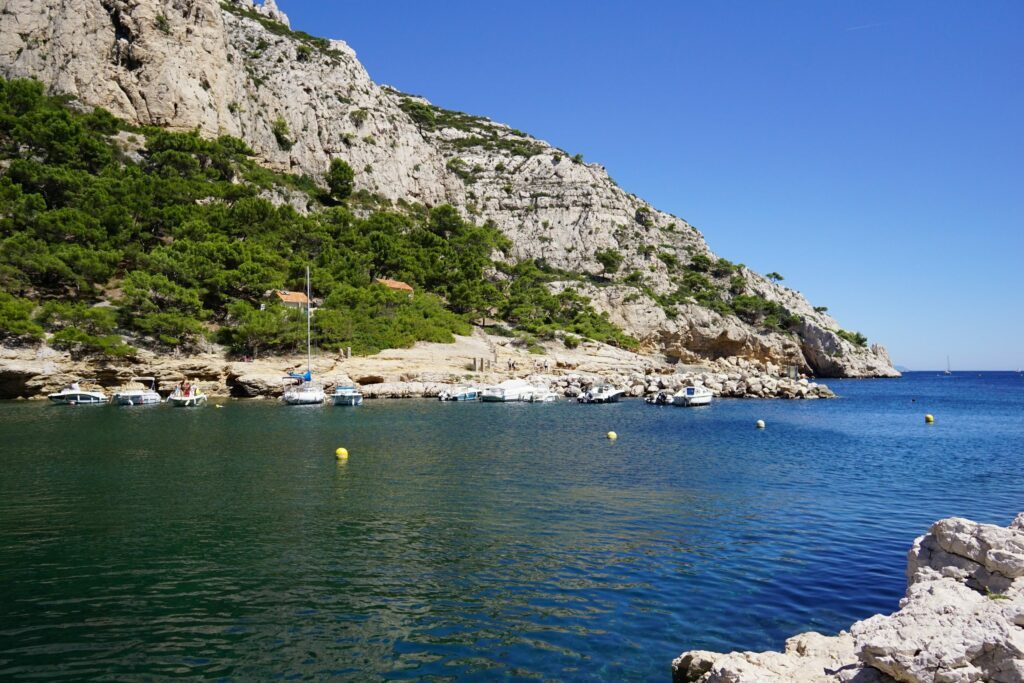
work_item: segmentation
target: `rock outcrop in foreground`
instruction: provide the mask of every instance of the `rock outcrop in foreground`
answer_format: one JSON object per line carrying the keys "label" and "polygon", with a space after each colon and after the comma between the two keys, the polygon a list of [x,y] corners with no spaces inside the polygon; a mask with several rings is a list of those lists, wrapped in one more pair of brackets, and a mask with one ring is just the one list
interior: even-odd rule
{"label": "rock outcrop in foreground", "polygon": [[908,557],[908,588],[898,611],[888,616],[878,615],[856,623],[833,638],[810,632],[788,639],[784,652],[722,654],[704,651],[686,652],[673,662],[674,683],[817,682],[850,682],[967,683],[978,681],[1017,683],[1024,681],[1024,512],[1007,528],[952,517],[935,523],[927,534],[916,539]]}
{"label": "rock outcrop in foreground", "polygon": [[[385,207],[408,202],[432,206],[449,202],[475,221],[493,221],[511,240],[515,259],[534,259],[569,275],[566,286],[589,280],[611,285],[589,291],[595,305],[641,342],[645,351],[663,352],[685,363],[735,357],[789,366],[820,377],[898,376],[883,348],[854,341],[826,311],[793,290],[713,254],[700,232],[684,220],[659,210],[618,186],[604,168],[515,129],[480,117],[439,109],[424,99],[375,83],[344,41],[319,39],[289,28],[287,18],[271,0],[0,0],[0,76],[38,78],[54,93],[70,95],[86,105],[99,106],[132,123],[243,138],[266,167],[321,179],[333,158],[344,158],[356,172],[356,189]],[[697,299],[710,296],[718,307]]]}

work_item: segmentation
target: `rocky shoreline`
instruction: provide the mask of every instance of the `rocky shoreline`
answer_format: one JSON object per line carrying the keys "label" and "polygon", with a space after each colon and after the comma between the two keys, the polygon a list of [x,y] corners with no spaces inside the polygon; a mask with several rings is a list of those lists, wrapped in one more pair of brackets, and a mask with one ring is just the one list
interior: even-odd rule
{"label": "rocky shoreline", "polygon": [[1017,683],[1024,681],[1024,513],[1018,514],[1009,527],[981,524],[957,517],[937,521],[926,534],[916,539],[908,555],[908,588],[898,611],[888,616],[878,615],[856,623],[832,638],[811,631],[788,639],[783,652],[736,652],[727,654],[704,651],[685,652],[672,663],[673,683],[714,683],[781,682],[809,683],[846,682],[968,683],[978,681]]}
{"label": "rocky shoreline", "polygon": [[[738,357],[704,362],[699,365],[681,365],[663,356],[638,354],[590,341],[571,351],[553,343],[546,346],[543,354],[529,353],[503,338],[478,333],[469,337],[459,337],[454,344],[419,343],[412,349],[390,350],[365,358],[316,358],[313,372],[325,385],[356,384],[367,398],[433,398],[457,385],[485,386],[518,377],[567,397],[576,397],[598,383],[610,383],[625,390],[628,396],[637,398],[675,391],[690,384],[704,384],[718,397],[806,399],[832,398],[836,395],[825,385],[808,378],[789,377],[783,367]],[[305,357],[270,357],[248,362],[228,359],[220,350],[185,358],[140,351],[138,358],[119,360],[74,359],[67,353],[44,345],[36,347],[0,347],[0,399],[42,399],[73,381],[86,379],[107,390],[140,376],[156,378],[163,392],[186,378],[213,398],[275,398],[282,394],[286,372],[304,369]]]}

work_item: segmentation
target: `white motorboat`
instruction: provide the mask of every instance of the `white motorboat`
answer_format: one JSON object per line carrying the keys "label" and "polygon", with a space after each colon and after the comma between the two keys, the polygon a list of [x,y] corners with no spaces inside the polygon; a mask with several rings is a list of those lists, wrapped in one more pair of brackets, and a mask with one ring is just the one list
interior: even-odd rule
{"label": "white motorboat", "polygon": [[614,403],[619,401],[624,396],[625,391],[614,387],[610,385],[600,385],[594,387],[581,395],[577,399],[579,403],[597,404],[598,403]]}
{"label": "white motorboat", "polygon": [[174,391],[167,397],[166,402],[174,407],[197,407],[203,404],[207,401],[207,395],[197,388],[186,381],[176,387]]}
{"label": "white motorboat", "polygon": [[460,386],[440,393],[438,397],[439,401],[475,401],[479,399],[482,392],[478,387]]}
{"label": "white motorboat", "polygon": [[325,391],[321,385],[312,381],[311,368],[311,316],[310,312],[311,290],[309,269],[307,265],[306,272],[306,286],[307,350],[307,369],[304,374],[290,373],[286,379],[298,382],[285,389],[281,400],[288,405],[312,405],[323,404],[326,399]]}
{"label": "white motorboat", "polygon": [[548,389],[534,387],[533,392],[524,395],[522,400],[535,403],[539,402],[543,403],[548,402],[555,402],[560,398],[559,394]]}
{"label": "white motorboat", "polygon": [[336,406],[358,406],[362,404],[363,400],[363,395],[352,385],[337,385],[332,395],[333,404]]}
{"label": "white motorboat", "polygon": [[95,390],[83,390],[80,385],[77,381],[72,383],[63,390],[48,395],[49,400],[57,404],[64,405],[99,405],[107,403],[108,399],[106,395],[101,391]]}
{"label": "white motorboat", "polygon": [[524,396],[533,394],[536,390],[528,381],[519,379],[510,379],[497,385],[491,386],[484,389],[480,395],[480,400],[487,402],[516,402],[524,400]]}
{"label": "white motorboat", "polygon": [[[111,402],[117,405],[126,406],[153,405],[161,403],[162,399],[156,389],[157,383],[154,377],[134,377],[129,385],[123,387],[112,395]],[[131,383],[135,383],[142,386],[133,386]]]}
{"label": "white motorboat", "polygon": [[659,391],[656,395],[645,398],[645,403],[652,405],[657,405],[661,406],[673,404],[673,395],[666,391]]}
{"label": "white motorboat", "polygon": [[677,406],[692,407],[696,406],[709,405],[713,397],[713,392],[709,389],[701,385],[694,385],[683,388],[673,396],[673,404]]}

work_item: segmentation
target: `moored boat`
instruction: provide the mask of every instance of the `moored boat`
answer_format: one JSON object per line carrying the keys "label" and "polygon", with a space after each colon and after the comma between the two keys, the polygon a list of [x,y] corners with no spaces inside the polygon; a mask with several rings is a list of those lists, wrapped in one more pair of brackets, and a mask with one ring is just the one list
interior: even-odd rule
{"label": "moored boat", "polygon": [[75,381],[65,388],[58,392],[52,393],[48,395],[49,400],[56,404],[65,405],[99,405],[107,403],[108,399],[104,392],[97,390],[88,390],[82,389],[79,382]]}
{"label": "moored boat", "polygon": [[186,380],[176,387],[174,391],[167,397],[166,402],[174,407],[197,407],[203,404],[207,401],[207,395]]}
{"label": "moored boat", "polygon": [[[134,377],[129,384],[121,388],[112,395],[111,402],[117,405],[124,406],[155,405],[162,402],[161,396],[157,391],[157,383],[154,377]],[[137,386],[132,386],[133,382]]]}
{"label": "moored boat", "polygon": [[665,391],[659,391],[656,395],[645,398],[645,403],[652,405],[659,405],[661,406],[673,404],[673,395]]}
{"label": "moored boat", "polygon": [[438,396],[439,401],[475,401],[479,399],[482,392],[478,387],[460,386],[441,392]]}
{"label": "moored boat", "polygon": [[690,407],[706,405],[711,403],[713,396],[713,392],[709,389],[701,385],[695,385],[683,388],[673,396],[673,404],[677,406]]}
{"label": "moored boat", "polygon": [[535,403],[556,402],[559,398],[559,394],[549,389],[534,387],[533,392],[525,393],[522,400]]}
{"label": "moored boat", "polygon": [[485,388],[480,395],[480,400],[487,402],[516,402],[524,400],[524,395],[531,395],[536,390],[530,383],[525,380],[517,379],[511,379],[496,385]]}
{"label": "moored boat", "polygon": [[311,366],[311,312],[310,308],[311,294],[310,273],[307,265],[306,272],[306,307],[307,329],[307,371],[303,374],[289,372],[287,379],[297,382],[291,386],[286,388],[282,396],[282,401],[289,405],[312,405],[323,404],[326,399],[325,391],[321,385],[312,381]]}
{"label": "moored boat", "polygon": [[577,400],[579,403],[594,404],[619,402],[626,392],[611,385],[598,385],[580,395]]}
{"label": "moored boat", "polygon": [[[309,372],[308,374],[299,376],[300,382],[287,388],[282,396],[282,401],[289,405],[312,405],[323,404],[327,398],[324,389],[318,384],[311,381],[311,379],[302,379],[309,376]],[[295,379],[293,376],[288,379]]]}
{"label": "moored boat", "polygon": [[339,385],[336,386],[332,396],[334,406],[358,406],[362,404],[363,400],[363,395],[352,385]]}

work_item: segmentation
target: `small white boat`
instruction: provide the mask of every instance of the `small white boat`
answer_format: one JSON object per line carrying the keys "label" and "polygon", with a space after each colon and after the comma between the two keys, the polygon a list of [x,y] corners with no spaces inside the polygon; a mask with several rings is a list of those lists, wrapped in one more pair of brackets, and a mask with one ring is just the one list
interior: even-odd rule
{"label": "small white boat", "polygon": [[480,400],[487,402],[514,402],[523,401],[525,395],[532,395],[537,389],[525,380],[517,379],[511,379],[496,385],[485,388],[480,395]]}
{"label": "small white boat", "polygon": [[79,382],[72,382],[69,386],[62,390],[48,395],[49,400],[56,404],[65,405],[99,405],[107,403],[108,399],[106,395],[101,391],[84,390],[80,387]]}
{"label": "small white boat", "polygon": [[696,406],[709,405],[713,397],[713,392],[702,385],[687,386],[682,389],[673,396],[673,404],[677,406],[692,407]]}
{"label": "small white boat", "polygon": [[362,404],[363,400],[363,395],[352,385],[337,385],[332,395],[333,404],[336,406],[358,406]]}
{"label": "small white boat", "polygon": [[438,397],[439,401],[475,401],[479,399],[482,392],[478,387],[460,386],[440,393]]}
{"label": "small white boat", "polygon": [[311,381],[302,381],[301,383],[286,389],[282,397],[282,401],[289,405],[310,405],[323,404],[327,398],[323,387]]}
{"label": "small white boat", "polygon": [[645,403],[652,405],[657,405],[661,406],[673,404],[673,395],[666,391],[659,391],[656,395],[645,398]]}
{"label": "small white boat", "polygon": [[135,377],[130,381],[143,385],[139,387],[127,385],[117,391],[112,395],[111,402],[117,405],[126,406],[152,405],[161,403],[162,399],[156,389],[157,384],[154,377]]}
{"label": "small white boat", "polygon": [[180,385],[167,397],[166,402],[174,407],[197,407],[203,404],[207,401],[207,395],[197,388],[186,382]]}
{"label": "small white boat", "polygon": [[577,398],[579,403],[595,404],[602,403],[612,403],[619,402],[621,398],[625,395],[625,391],[614,387],[610,385],[599,385],[585,392]]}
{"label": "small white boat", "polygon": [[560,398],[559,394],[548,389],[540,388],[536,388],[530,393],[524,395],[522,400],[535,403],[538,402],[555,402]]}

